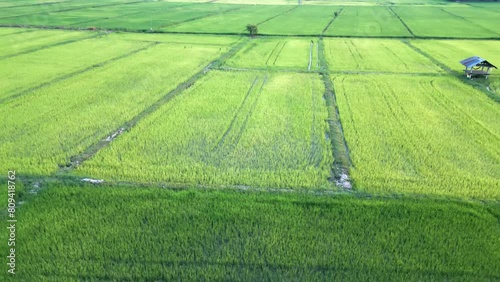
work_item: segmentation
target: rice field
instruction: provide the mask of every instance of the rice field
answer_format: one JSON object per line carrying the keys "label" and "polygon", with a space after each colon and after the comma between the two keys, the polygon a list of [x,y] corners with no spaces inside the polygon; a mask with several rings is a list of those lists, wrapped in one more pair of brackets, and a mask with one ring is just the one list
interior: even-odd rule
{"label": "rice field", "polygon": [[226,61],[226,65],[230,67],[239,68],[282,69],[311,70],[317,70],[319,66],[318,55],[318,41],[313,39],[254,39],[231,58]]}
{"label": "rice field", "polygon": [[348,6],[343,8],[338,14],[338,16],[332,24],[326,31],[326,35],[354,36],[375,37],[379,36],[396,37],[409,37],[411,35],[395,14],[390,7],[376,7],[354,6]]}
{"label": "rice field", "polygon": [[[500,281],[500,204],[500,78],[497,68],[486,78],[466,79],[459,61],[475,54],[500,67],[499,6],[493,3],[468,3],[432,0],[399,0],[391,2],[310,0],[306,1],[277,0],[161,1],[107,0],[0,0],[0,183],[1,220],[0,251],[5,259],[15,246],[16,278],[20,281],[238,281]],[[12,264],[3,264],[0,281],[11,281]],[[13,235],[8,219],[16,219],[16,246],[8,245]],[[255,35],[248,34],[247,24],[256,25]]]}
{"label": "rice field", "polygon": [[432,194],[473,198],[500,198],[500,152],[498,144],[500,133],[499,106],[479,91],[456,80],[442,77],[402,77],[379,75],[365,75],[363,76],[341,76],[333,78],[346,139],[348,143],[353,164],[352,175],[358,189],[365,191],[382,192],[393,192],[417,194]]}
{"label": "rice field", "polygon": [[[125,122],[135,116],[175,88],[180,82],[184,81],[203,68],[223,51],[221,47],[215,46],[150,44],[138,52],[67,78],[59,82],[35,89],[16,99],[9,100],[0,104],[1,116],[0,156],[4,162],[0,165],[3,170],[15,165],[26,174],[43,175],[53,173],[60,167],[65,165],[70,161],[70,157],[76,155],[95,142],[105,137]],[[189,62],[183,61],[176,64],[171,63],[179,56],[187,56],[191,57]],[[0,97],[8,96],[3,92]],[[35,81],[34,83],[43,83],[43,81]],[[2,80],[9,80],[5,76]]]}
{"label": "rice field", "polygon": [[389,39],[372,40],[368,39],[324,39],[325,49],[325,56],[330,69],[335,72],[354,73],[364,73],[368,72],[377,73],[437,73],[442,71],[439,67],[427,58],[413,50],[403,42],[399,40]]}
{"label": "rice field", "polygon": [[145,183],[184,183],[222,186],[241,185],[255,187],[314,188],[329,188],[328,179],[332,162],[331,150],[324,136],[327,132],[327,112],[321,97],[324,91],[323,87],[317,75],[295,74],[228,73],[214,71],[146,119],[125,136],[100,152],[75,172],[82,177],[91,177],[119,181],[137,181]]}

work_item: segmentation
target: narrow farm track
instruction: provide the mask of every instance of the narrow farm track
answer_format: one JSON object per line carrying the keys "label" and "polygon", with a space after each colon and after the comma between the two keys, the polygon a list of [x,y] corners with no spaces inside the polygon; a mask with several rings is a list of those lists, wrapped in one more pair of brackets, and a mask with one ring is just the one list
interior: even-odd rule
{"label": "narrow farm track", "polygon": [[410,28],[403,20],[393,9],[392,7],[388,7],[388,8],[398,19],[401,23],[406,29],[413,37],[417,37]]}
{"label": "narrow farm track", "polygon": [[157,44],[158,43],[152,43],[146,46],[132,51],[127,53],[96,64],[94,64],[84,69],[69,73],[38,85],[20,92],[18,93],[3,99],[0,99],[0,105],[8,101],[21,97],[44,87],[52,85],[70,78],[84,73],[104,66],[124,58],[131,56],[147,49]]}
{"label": "narrow farm track", "polygon": [[180,84],[174,89],[166,94],[160,99],[145,109],[133,118],[127,121],[108,134],[108,138],[99,141],[82,152],[80,154],[70,157],[70,163],[56,171],[54,175],[63,175],[69,173],[78,166],[95,155],[99,151],[111,143],[114,139],[134,126],[145,117],[154,112],[166,103],[179,94],[184,90],[192,85],[207,73],[211,69],[212,65],[220,64],[239,50],[248,43],[248,39],[244,41],[236,44],[228,51],[220,56],[184,82]]}
{"label": "narrow farm track", "polygon": [[[334,168],[332,172],[334,179],[331,179],[338,181],[342,179],[343,175],[349,175],[349,171],[352,164],[347,144],[341,122],[337,104],[332,79],[331,81],[328,65],[326,61],[323,39],[321,38],[319,42],[319,51],[320,69],[324,71],[321,74],[325,87],[325,93],[324,95],[328,109],[328,123],[330,130],[330,141],[332,145],[334,161]],[[351,189],[350,184],[348,189]]]}
{"label": "narrow farm track", "polygon": [[267,19],[256,24],[258,26],[274,19],[278,17],[286,14],[299,7],[297,6],[295,6],[290,9],[283,12],[275,15]]}
{"label": "narrow farm track", "polygon": [[336,13],[338,14],[334,14],[333,18],[330,20],[326,26],[322,31],[321,35],[324,36],[325,32],[329,29],[335,20],[341,13],[343,11],[344,7],[341,7],[340,10],[339,9]]}

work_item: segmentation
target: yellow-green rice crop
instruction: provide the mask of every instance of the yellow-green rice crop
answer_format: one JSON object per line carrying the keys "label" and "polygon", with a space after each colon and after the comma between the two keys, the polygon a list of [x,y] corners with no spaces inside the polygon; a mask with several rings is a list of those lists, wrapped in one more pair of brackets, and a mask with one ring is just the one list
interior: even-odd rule
{"label": "yellow-green rice crop", "polygon": [[[317,40],[305,39],[254,39],[234,56],[227,61],[227,65],[231,67],[248,68],[268,68],[308,70],[310,57],[312,51],[311,71],[317,69],[318,64],[317,55]],[[311,46],[311,41],[314,44]]]}
{"label": "yellow-green rice crop", "polygon": [[324,39],[325,49],[325,53],[330,71],[367,72],[391,72],[398,73],[402,72],[407,73],[438,72],[442,70],[428,59],[421,55],[399,40],[387,39]]}
{"label": "yellow-green rice crop", "polygon": [[[281,194],[226,191],[176,191],[154,188],[98,187],[69,187],[62,185],[50,185],[48,189],[20,209],[18,222],[22,223],[17,235],[18,279],[24,281],[55,280],[156,281],[388,281],[495,281],[500,278],[499,206],[456,202],[428,199],[360,197],[344,195],[334,196],[315,196],[298,193]],[[7,243],[0,245],[0,252],[8,254]],[[0,278],[6,280],[8,273],[3,270]]]}
{"label": "yellow-green rice crop", "polygon": [[148,42],[126,41],[101,37],[102,38],[89,39],[61,46],[49,48],[23,55],[0,60],[0,101],[24,92],[29,89],[48,83],[55,79],[76,73],[92,66],[97,66],[101,63],[147,46]]}
{"label": "yellow-green rice crop", "polygon": [[45,30],[36,30],[38,31],[9,34],[1,37],[2,44],[0,50],[0,58],[6,56],[24,52],[33,50],[37,50],[51,45],[67,41],[76,40],[95,35],[97,35],[96,33],[75,31],[67,31]]}
{"label": "yellow-green rice crop", "polygon": [[[484,40],[415,40],[410,42],[411,44],[422,50],[448,67],[460,75],[463,75],[464,66],[459,63],[463,59],[474,56],[479,56],[486,59],[493,64],[500,68],[500,41]],[[477,78],[477,80],[488,85],[492,93],[494,93],[500,100],[500,70],[493,69],[490,75],[486,81],[482,78]]]}
{"label": "yellow-green rice crop", "polygon": [[91,71],[80,74],[38,90],[0,105],[0,160],[0,170],[5,171],[9,168],[18,170],[20,174],[49,174],[55,172],[59,165],[67,165],[70,157],[78,154],[119,127],[172,90],[181,82],[186,80],[199,71],[222,51],[220,46],[179,45],[157,44],[148,49]]}
{"label": "yellow-green rice crop", "polygon": [[153,114],[92,158],[75,172],[81,175],[117,180],[149,182],[194,183],[221,185],[246,185],[264,187],[303,187],[316,188],[329,186],[330,167],[333,161],[330,147],[325,137],[327,112],[321,97],[324,91],[323,85],[317,75],[297,74],[278,74],[218,72],[214,71]]}
{"label": "yellow-green rice crop", "polygon": [[480,198],[500,198],[500,148],[499,144],[500,130],[500,106],[473,88],[463,84],[458,80],[442,77],[425,77],[369,75],[361,76],[342,76],[335,78],[334,82],[342,122],[354,167],[351,172],[357,188],[365,191],[388,192],[419,193]]}

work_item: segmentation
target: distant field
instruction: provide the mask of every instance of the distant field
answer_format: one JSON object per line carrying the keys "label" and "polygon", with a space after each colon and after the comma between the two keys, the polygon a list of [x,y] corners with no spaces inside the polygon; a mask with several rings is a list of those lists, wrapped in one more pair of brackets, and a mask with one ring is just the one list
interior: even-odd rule
{"label": "distant field", "polygon": [[[140,52],[71,76],[59,82],[32,91],[18,98],[0,104],[0,111],[4,114],[0,115],[0,157],[3,161],[0,166],[4,170],[15,164],[18,169],[26,174],[44,175],[55,172],[59,166],[67,164],[72,156],[77,154],[115,130],[124,122],[139,114],[144,109],[165,95],[183,81],[189,78],[226,49],[219,46],[206,46],[179,44],[160,44],[148,43],[149,48]],[[1,84],[10,83],[9,75],[0,80]],[[44,83],[47,76],[40,76],[41,79],[31,83]],[[0,69],[7,71],[7,67],[0,61]],[[189,58],[189,60],[176,61],[179,56]],[[42,65],[37,66],[43,72]],[[0,91],[2,97],[7,95]]]}
{"label": "distant field", "polygon": [[213,185],[246,185],[258,187],[313,188],[329,187],[330,167],[333,161],[330,146],[325,137],[327,130],[327,115],[322,98],[323,86],[317,75],[294,74],[231,73],[213,71],[204,79],[190,88],[146,119],[129,133],[98,154],[77,170],[78,175],[111,180],[149,182],[183,183]]}
{"label": "distant field", "polygon": [[[500,41],[486,41],[454,40],[434,40],[430,41],[418,40],[410,43],[429,54],[454,71],[461,75],[464,67],[458,62],[466,58],[474,56],[479,56],[486,59],[493,64],[500,68],[500,53],[497,51],[500,50]],[[493,68],[492,73],[486,81],[484,78],[475,78],[476,81],[487,84],[494,93],[494,95],[500,100],[500,70]]]}
{"label": "distant field", "polygon": [[253,40],[234,56],[228,60],[226,64],[231,67],[248,68],[288,69],[307,70],[311,58],[311,70],[318,70],[318,57],[317,47],[318,41],[311,39],[267,39],[266,38]]}
{"label": "distant field", "polygon": [[[367,198],[352,196],[318,196],[284,193],[260,193],[221,191],[174,191],[156,188],[76,187],[49,185],[40,195],[24,205],[18,219],[23,224],[17,235],[18,272],[15,277],[25,281],[56,278],[60,280],[173,280],[237,280],[260,281],[266,280],[313,281],[319,280],[336,281],[392,280],[491,281],[500,279],[500,243],[498,239],[500,210],[498,206],[427,199],[399,198],[395,199]],[[0,248],[3,254],[7,253],[7,245],[3,244]],[[7,273],[3,271],[0,277],[6,277]]]}
{"label": "distant field", "polygon": [[388,72],[399,73],[397,72],[411,73],[440,72],[439,67],[422,55],[413,50],[408,46],[399,40],[385,39],[379,39],[375,40],[369,39],[324,39],[326,57],[330,70],[342,72]]}
{"label": "distant field", "polygon": [[337,35],[366,36],[370,37],[381,36],[412,36],[393,12],[387,7],[369,7],[349,6],[343,8],[333,23],[325,33],[327,35]]}
{"label": "distant field", "polygon": [[246,33],[246,24],[258,24],[272,17],[285,12],[291,9],[291,7],[285,6],[249,6],[244,8],[207,17],[197,20],[170,26],[162,29],[166,31],[181,32],[200,32],[223,33]]}
{"label": "distant field", "polygon": [[1,38],[5,44],[0,51],[0,59],[17,54],[22,53],[39,50],[49,47],[52,45],[60,44],[66,42],[78,41],[93,36],[98,35],[85,32],[72,32],[64,31],[44,30],[40,30],[35,32],[29,32],[17,33],[6,35]]}
{"label": "distant field", "polygon": [[456,80],[442,77],[410,77],[375,75],[337,76],[334,81],[345,135],[350,149],[350,155],[353,161],[352,175],[358,189],[365,191],[384,192],[419,193],[478,198],[500,198],[500,148],[498,144],[500,133],[500,107],[482,93]]}
{"label": "distant field", "polygon": [[[490,21],[492,25],[488,28],[455,15],[451,14],[442,8],[440,7],[420,7],[416,8],[407,6],[396,6],[393,9],[402,19],[408,26],[413,33],[418,36],[447,37],[487,38],[492,37],[499,38],[498,29],[495,32],[494,24],[497,20]],[[483,18],[492,19],[496,17],[488,17],[486,13]],[[469,8],[473,11],[474,8]]]}
{"label": "distant field", "polygon": [[259,33],[266,34],[280,34],[291,35],[295,34],[308,35],[317,35],[321,34],[323,29],[327,27],[328,23],[334,18],[334,12],[339,10],[339,8],[335,7],[305,6],[300,6],[283,15],[277,17],[259,25]]}

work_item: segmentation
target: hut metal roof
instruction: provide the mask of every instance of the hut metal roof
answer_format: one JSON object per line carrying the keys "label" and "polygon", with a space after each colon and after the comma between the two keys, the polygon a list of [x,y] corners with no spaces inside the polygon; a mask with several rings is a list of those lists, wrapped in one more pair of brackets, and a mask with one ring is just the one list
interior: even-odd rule
{"label": "hut metal roof", "polygon": [[474,56],[460,61],[460,63],[468,68],[470,67],[479,66],[483,66],[497,68],[497,67],[490,63],[486,60],[482,58],[477,56]]}

